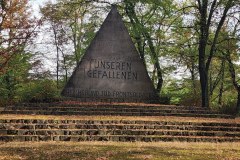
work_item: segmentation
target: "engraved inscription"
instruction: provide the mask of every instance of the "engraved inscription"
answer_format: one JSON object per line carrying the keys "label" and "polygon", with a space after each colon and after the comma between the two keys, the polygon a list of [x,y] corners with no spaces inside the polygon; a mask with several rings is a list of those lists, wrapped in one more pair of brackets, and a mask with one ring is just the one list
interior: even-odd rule
{"label": "engraved inscription", "polygon": [[130,62],[112,61],[100,60],[96,59],[92,59],[91,61],[90,59],[90,69],[86,71],[85,72],[85,76],[89,78],[109,79],[113,79],[130,80],[134,80],[134,81],[138,80],[138,74],[136,71],[132,71],[132,63]]}
{"label": "engraved inscription", "polygon": [[85,90],[74,88],[68,88],[66,91],[68,95],[74,95],[80,97],[89,97],[87,98],[95,97],[93,98],[100,97],[106,97],[106,96],[110,98],[128,98],[135,99],[147,97],[147,98],[151,98],[155,96],[153,93],[139,92],[126,92],[122,91],[102,90],[91,90],[85,89]]}

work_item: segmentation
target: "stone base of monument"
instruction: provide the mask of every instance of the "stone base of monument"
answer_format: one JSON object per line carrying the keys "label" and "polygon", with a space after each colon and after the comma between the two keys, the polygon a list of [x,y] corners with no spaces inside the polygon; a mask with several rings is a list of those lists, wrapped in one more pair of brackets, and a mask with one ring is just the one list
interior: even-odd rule
{"label": "stone base of monument", "polygon": [[91,119],[93,120],[75,119],[59,120],[58,116],[58,120],[54,119],[31,119],[27,118],[5,119],[0,119],[0,141],[73,141],[112,141],[131,142],[140,141],[147,142],[170,141],[204,142],[240,142],[240,124],[234,121],[212,120],[211,121],[207,120],[199,119],[199,121],[189,121],[173,118],[168,120],[164,119],[154,120],[103,120]]}

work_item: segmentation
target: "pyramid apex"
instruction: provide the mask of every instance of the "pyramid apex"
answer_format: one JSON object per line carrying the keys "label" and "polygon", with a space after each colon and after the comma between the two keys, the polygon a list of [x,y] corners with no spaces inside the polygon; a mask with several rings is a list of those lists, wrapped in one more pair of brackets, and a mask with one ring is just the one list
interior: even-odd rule
{"label": "pyramid apex", "polygon": [[109,12],[118,12],[119,14],[117,7],[117,5],[116,4],[112,4],[111,7],[111,11]]}

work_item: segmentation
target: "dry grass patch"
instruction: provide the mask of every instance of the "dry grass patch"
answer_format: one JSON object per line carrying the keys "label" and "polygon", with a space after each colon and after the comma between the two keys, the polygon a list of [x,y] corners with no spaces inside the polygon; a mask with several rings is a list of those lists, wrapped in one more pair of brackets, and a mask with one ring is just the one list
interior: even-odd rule
{"label": "dry grass patch", "polygon": [[196,159],[207,160],[211,159],[212,160],[236,160],[240,159],[240,143],[198,143],[176,142],[169,142],[147,143],[140,142],[134,143],[100,142],[33,142],[13,142],[9,143],[4,143],[0,144],[0,160],[10,160],[8,159],[16,160],[23,159],[28,160],[32,159],[37,160],[43,159],[58,160],[126,160],[173,160],[177,159],[182,160],[191,160]]}

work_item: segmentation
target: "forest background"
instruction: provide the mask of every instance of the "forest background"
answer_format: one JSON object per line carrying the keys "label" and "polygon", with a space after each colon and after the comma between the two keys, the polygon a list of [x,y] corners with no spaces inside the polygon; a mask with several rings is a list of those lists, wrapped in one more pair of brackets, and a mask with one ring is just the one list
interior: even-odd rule
{"label": "forest background", "polygon": [[223,112],[236,114],[240,112],[239,54],[240,36],[240,0],[120,0],[116,1],[98,0],[61,0],[47,1],[40,6],[39,13],[36,13],[36,5],[33,0],[1,0],[0,7],[0,106],[9,105],[26,101],[30,102],[53,101],[61,98],[60,92],[87,48],[111,8],[111,4],[116,4],[141,58],[146,66],[150,77],[161,98],[161,103],[204,107]]}

